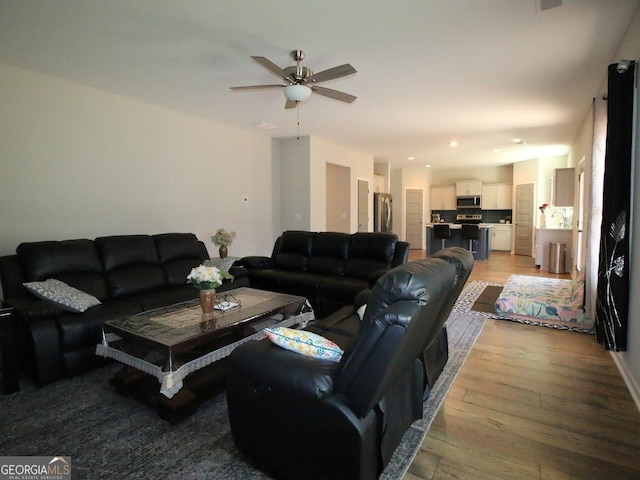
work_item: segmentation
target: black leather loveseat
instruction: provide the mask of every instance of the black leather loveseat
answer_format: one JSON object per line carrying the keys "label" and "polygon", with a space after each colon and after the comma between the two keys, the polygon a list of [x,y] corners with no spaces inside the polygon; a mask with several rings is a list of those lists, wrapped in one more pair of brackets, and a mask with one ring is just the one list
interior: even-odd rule
{"label": "black leather loveseat", "polygon": [[[18,347],[22,370],[38,384],[42,386],[61,378],[74,376],[104,364],[104,359],[95,355],[95,348],[101,337],[101,327],[104,321],[139,312],[197,298],[199,292],[185,282],[189,271],[209,258],[205,245],[190,233],[169,233],[154,235],[131,235],[102,237],[91,240],[85,239],[23,243],[18,246],[15,255],[0,257],[0,278],[5,302],[15,308],[19,342]],[[44,281],[48,279],[56,279],[97,298],[102,303],[81,313],[66,312],[58,305],[39,299],[24,288],[23,282]],[[237,269],[234,282],[226,281],[218,290],[247,286],[249,281],[240,274],[245,269]]]}
{"label": "black leather loveseat", "polygon": [[[230,355],[227,382],[227,400],[232,434],[236,446],[260,467],[276,478],[335,479],[375,479],[380,475],[410,424],[423,416],[423,392],[428,389],[424,371],[434,369],[424,364],[425,360],[442,363],[438,357],[447,354],[439,343],[445,322],[473,266],[473,256],[464,249],[447,249],[430,258],[414,261],[392,269],[378,280],[371,291],[358,295],[357,303],[339,310],[329,317],[315,322],[305,329],[333,341],[345,351],[339,363],[294,353],[273,344],[268,340],[245,343]],[[356,310],[362,300],[367,304],[362,321]]]}
{"label": "black leather loveseat", "polygon": [[355,295],[373,285],[377,279],[391,268],[407,262],[410,244],[398,240],[396,235],[385,233],[358,233],[352,234],[328,232],[286,231],[276,240],[271,257],[255,256],[242,258],[237,264],[245,267],[252,287],[262,289],[303,296],[309,300],[314,309],[317,318],[324,317],[345,305],[352,304]]}

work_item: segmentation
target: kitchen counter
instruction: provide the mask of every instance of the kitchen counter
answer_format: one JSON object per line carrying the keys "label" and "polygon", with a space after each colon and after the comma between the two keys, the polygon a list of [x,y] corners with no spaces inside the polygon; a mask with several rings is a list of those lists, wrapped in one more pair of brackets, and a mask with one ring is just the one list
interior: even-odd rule
{"label": "kitchen counter", "polygon": [[[474,258],[477,260],[486,260],[489,258],[491,247],[490,243],[491,237],[490,235],[492,224],[479,224],[480,234],[479,240],[474,242],[473,248],[474,252]],[[463,239],[461,234],[462,224],[450,224],[451,238],[445,241],[445,248],[456,246],[469,249],[469,240]],[[442,249],[442,240],[433,238],[433,223],[426,225],[426,236],[427,254],[431,255]]]}
{"label": "kitchen counter", "polygon": [[536,247],[535,264],[540,266],[540,270],[548,270],[549,266],[549,247],[550,243],[563,243],[566,247],[565,268],[566,272],[571,272],[573,256],[572,241],[573,233],[572,229],[553,227],[537,228],[535,242]]}

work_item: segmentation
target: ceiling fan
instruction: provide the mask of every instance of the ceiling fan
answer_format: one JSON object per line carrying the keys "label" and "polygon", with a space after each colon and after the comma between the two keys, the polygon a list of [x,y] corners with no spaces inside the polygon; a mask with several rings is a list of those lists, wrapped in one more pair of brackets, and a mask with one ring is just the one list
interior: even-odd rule
{"label": "ceiling fan", "polygon": [[351,65],[346,64],[316,73],[301,65],[301,61],[305,58],[305,52],[301,50],[291,51],[292,58],[296,61],[296,65],[282,69],[265,57],[255,56],[250,57],[271,72],[281,78],[287,84],[273,84],[231,87],[231,90],[283,89],[286,98],[285,109],[293,108],[310,97],[312,92],[347,103],[352,103],[357,97],[343,92],[315,85],[318,83],[348,76],[357,72]]}

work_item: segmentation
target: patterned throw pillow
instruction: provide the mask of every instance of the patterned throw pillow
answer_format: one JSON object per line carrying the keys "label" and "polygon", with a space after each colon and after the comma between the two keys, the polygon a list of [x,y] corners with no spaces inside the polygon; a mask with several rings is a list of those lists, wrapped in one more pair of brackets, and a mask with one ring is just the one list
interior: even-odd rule
{"label": "patterned throw pillow", "polygon": [[268,338],[275,344],[283,348],[299,353],[303,355],[335,362],[339,362],[344,352],[333,342],[319,335],[309,332],[282,327],[266,328],[264,331]]}
{"label": "patterned throw pillow", "polygon": [[236,257],[228,257],[224,258],[216,258],[205,260],[204,265],[207,266],[211,266],[219,268],[221,270],[228,272],[233,264],[240,258]]}
{"label": "patterned throw pillow", "polygon": [[24,287],[36,296],[42,299],[53,303],[59,306],[66,311],[78,313],[83,313],[89,308],[101,304],[97,298],[70,286],[56,279],[50,279],[40,282],[31,282],[23,283]]}

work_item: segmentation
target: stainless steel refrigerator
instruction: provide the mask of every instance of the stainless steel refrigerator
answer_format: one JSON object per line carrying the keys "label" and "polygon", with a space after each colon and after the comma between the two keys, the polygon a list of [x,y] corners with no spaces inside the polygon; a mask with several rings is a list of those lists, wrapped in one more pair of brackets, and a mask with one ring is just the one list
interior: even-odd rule
{"label": "stainless steel refrigerator", "polygon": [[385,193],[374,193],[374,232],[384,232],[391,233],[393,228],[392,219],[392,195]]}

